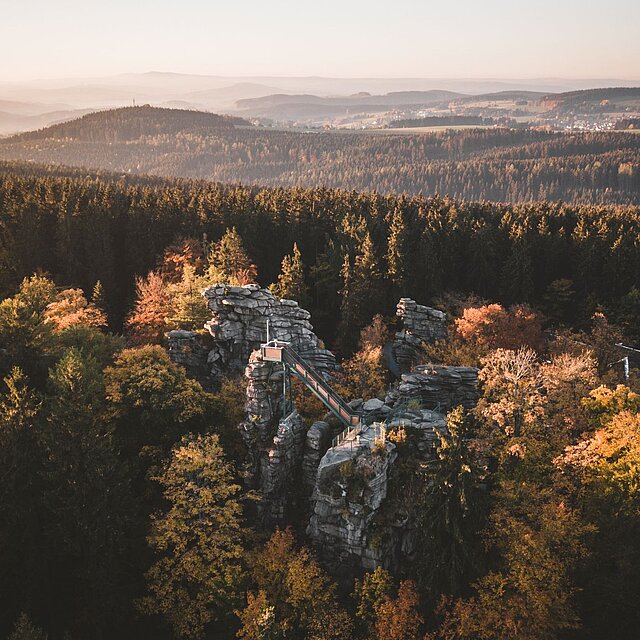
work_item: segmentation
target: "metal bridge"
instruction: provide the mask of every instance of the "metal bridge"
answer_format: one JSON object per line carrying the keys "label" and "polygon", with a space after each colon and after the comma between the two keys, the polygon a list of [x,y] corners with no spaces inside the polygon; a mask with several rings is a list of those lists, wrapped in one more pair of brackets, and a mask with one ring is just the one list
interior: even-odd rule
{"label": "metal bridge", "polygon": [[261,354],[264,361],[283,363],[285,370],[284,392],[286,405],[286,373],[295,374],[333,414],[345,425],[345,429],[333,439],[332,446],[336,446],[345,440],[358,435],[362,429],[361,415],[353,410],[330,386],[318,372],[294,350],[288,342],[272,340],[261,346]]}

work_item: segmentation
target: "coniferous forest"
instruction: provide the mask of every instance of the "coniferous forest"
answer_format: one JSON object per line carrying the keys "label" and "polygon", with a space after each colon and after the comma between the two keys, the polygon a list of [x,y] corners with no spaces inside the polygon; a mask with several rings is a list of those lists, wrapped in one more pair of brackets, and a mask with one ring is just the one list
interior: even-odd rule
{"label": "coniferous forest", "polygon": [[251,126],[240,118],[225,117],[193,111],[164,109],[144,106],[93,113],[80,119],[0,140],[0,159],[89,167],[106,171],[204,179],[234,183],[313,188],[319,185],[351,190],[431,195],[438,194],[464,199],[510,202],[555,201],[638,204],[640,189],[639,153],[640,138],[632,132],[551,132],[522,129],[492,128],[405,135],[392,128],[389,135],[363,132],[282,130]]}
{"label": "coniferous forest", "polygon": [[[524,640],[636,638],[640,619],[640,386],[636,364],[617,344],[640,347],[640,210],[637,206],[637,138],[593,133],[557,139],[550,134],[494,131],[395,139],[358,138],[363,158],[388,157],[394,144],[411,156],[417,145],[431,145],[440,154],[476,151],[483,160],[443,160],[441,177],[456,167],[465,181],[459,189],[437,188],[470,198],[385,194],[342,189],[224,184],[185,177],[163,178],[9,162],[0,163],[0,526],[0,636],[13,639],[210,638],[325,640]],[[450,410],[429,466],[417,458],[411,429],[388,430],[398,456],[386,501],[400,509],[405,503],[418,536],[419,561],[394,573],[383,566],[345,579],[325,567],[304,533],[309,514],[302,500],[279,528],[265,528],[255,514],[260,498],[245,481],[246,445],[236,428],[244,416],[245,380],[229,376],[207,390],[168,357],[164,333],[175,328],[200,330],[209,316],[199,290],[216,282],[240,285],[255,281],[309,309],[315,332],[341,361],[334,384],[347,399],[383,397],[392,380],[382,352],[397,327],[395,305],[404,295],[447,312],[448,338],[422,348],[419,362],[478,367],[480,398],[475,408]],[[324,416],[323,407],[297,387],[296,405],[308,424]],[[365,178],[311,174],[303,182],[370,188]],[[388,177],[380,164],[380,191],[412,191],[401,167]],[[331,134],[309,143],[310,171],[324,172],[319,145],[337,144]],[[152,173],[202,175],[196,162],[188,173],[179,165],[153,165]],[[77,150],[85,165],[100,148],[94,139]],[[123,142],[120,172],[140,150]],[[144,123],[128,124],[127,141],[147,134]],[[506,199],[517,191],[527,203],[501,204],[472,198]],[[519,138],[519,150],[499,147],[498,137]],[[344,161],[358,173],[358,151],[351,148]],[[238,124],[220,118],[214,126],[229,132]],[[229,158],[248,149],[237,145],[222,150]],[[532,147],[544,160],[529,160]],[[340,155],[339,146],[322,152]]]}

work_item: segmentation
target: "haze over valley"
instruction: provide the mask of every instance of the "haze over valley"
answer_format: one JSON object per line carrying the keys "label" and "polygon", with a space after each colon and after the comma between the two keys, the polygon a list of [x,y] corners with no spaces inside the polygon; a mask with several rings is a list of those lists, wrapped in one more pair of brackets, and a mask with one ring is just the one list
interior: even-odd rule
{"label": "haze over valley", "polygon": [[519,124],[549,125],[557,129],[595,129],[612,128],[621,117],[637,117],[639,113],[639,91],[605,93],[599,97],[587,94],[567,107],[567,93],[586,89],[609,88],[632,88],[640,83],[618,79],[573,80],[569,79],[491,80],[422,79],[418,78],[224,77],[155,72],[140,74],[124,74],[99,78],[54,79],[19,83],[0,82],[0,135],[32,130],[78,117],[88,112],[135,104],[226,113],[249,117],[268,126],[354,128],[381,128],[399,120],[429,117],[486,117]]}

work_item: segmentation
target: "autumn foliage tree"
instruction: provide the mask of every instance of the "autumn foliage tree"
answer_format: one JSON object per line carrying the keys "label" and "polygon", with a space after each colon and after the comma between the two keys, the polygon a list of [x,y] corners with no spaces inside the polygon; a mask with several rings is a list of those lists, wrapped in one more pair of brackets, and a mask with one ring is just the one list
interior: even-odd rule
{"label": "autumn foliage tree", "polygon": [[234,483],[232,469],[225,459],[216,435],[187,436],[172,451],[170,459],[155,480],[161,484],[167,507],[153,517],[149,543],[159,557],[146,574],[150,594],[141,601],[141,609],[148,614],[162,614],[170,624],[176,636],[188,638],[202,638],[211,625],[228,617],[237,601],[241,581],[244,531],[241,522],[242,509],[238,500],[240,487]]}
{"label": "autumn foliage tree", "polygon": [[171,309],[171,300],[167,284],[159,272],[152,271],[144,278],[140,277],[136,278],[136,298],[133,309],[126,322],[127,332],[134,343],[143,344],[157,344],[162,341],[166,330],[165,320]]}
{"label": "autumn foliage tree", "polygon": [[583,590],[581,596],[585,621],[600,637],[614,637],[629,640],[635,636],[640,622],[640,597],[638,593],[636,577],[640,569],[640,471],[640,404],[637,395],[621,386],[605,393],[605,387],[593,391],[586,404],[597,425],[595,430],[567,448],[556,461],[563,473],[571,479],[575,491],[574,498],[584,514],[584,518],[596,527],[590,546],[591,555],[579,584]]}
{"label": "autumn foliage tree", "polygon": [[346,398],[372,398],[384,394],[388,383],[388,373],[384,358],[384,347],[390,339],[390,333],[381,315],[376,315],[371,324],[363,328],[360,335],[360,349],[350,358],[343,361],[340,372],[336,376],[337,380],[336,387]]}
{"label": "autumn foliage tree", "polygon": [[50,323],[57,333],[69,327],[76,325],[99,328],[104,328],[107,324],[106,313],[92,302],[88,302],[81,289],[65,289],[57,294],[54,299],[47,307],[44,314],[45,322]]}
{"label": "autumn foliage tree", "polygon": [[499,304],[490,304],[475,308],[466,308],[461,317],[455,321],[456,331],[466,340],[474,343],[486,351],[500,348],[516,350],[522,347],[528,347],[534,350],[540,350],[543,338],[541,321],[537,314],[525,305],[516,305],[507,310]]}
{"label": "autumn foliage tree", "polygon": [[306,548],[296,548],[292,530],[276,530],[263,548],[250,561],[250,572],[255,588],[247,594],[247,607],[238,613],[243,626],[237,635],[244,640],[261,640],[264,626],[268,625],[269,637],[286,637],[302,639],[314,628],[317,635],[322,630],[314,622],[323,617],[334,615],[339,611],[335,593],[335,586],[314,559]]}
{"label": "autumn foliage tree", "polygon": [[422,637],[420,631],[423,620],[419,612],[419,598],[414,583],[410,581],[402,581],[399,586],[397,597],[392,599],[388,596],[384,597],[381,603],[376,607],[375,632],[374,639],[379,640],[418,640]]}
{"label": "autumn foliage tree", "polygon": [[585,528],[578,514],[548,492],[526,485],[519,488],[507,486],[503,487],[508,493],[491,515],[491,527],[488,531],[489,539],[500,559],[498,566],[474,584],[475,595],[470,598],[444,602],[443,609],[446,619],[434,637],[444,640],[554,640],[561,632],[580,626],[575,600],[576,590],[570,578],[576,564],[585,554],[584,540]]}

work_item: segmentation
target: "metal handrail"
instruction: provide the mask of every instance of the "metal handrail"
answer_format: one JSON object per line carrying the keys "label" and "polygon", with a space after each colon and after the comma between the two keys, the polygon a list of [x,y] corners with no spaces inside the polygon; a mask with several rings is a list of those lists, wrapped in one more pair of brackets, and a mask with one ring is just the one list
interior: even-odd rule
{"label": "metal handrail", "polygon": [[336,446],[351,436],[359,434],[362,429],[362,421],[361,414],[353,411],[340,395],[336,393],[322,376],[286,342],[282,342],[278,340],[272,340],[262,345],[262,356],[269,361],[282,362],[286,370],[296,375],[338,418],[346,427],[333,441],[332,446]]}
{"label": "metal handrail", "polygon": [[283,354],[285,357],[285,363],[289,366],[291,371],[297,375],[315,394],[339,419],[350,427],[354,427],[354,419],[360,422],[360,416],[352,410],[349,406],[330,386],[315,370],[312,366],[308,363],[288,345],[283,347]]}

